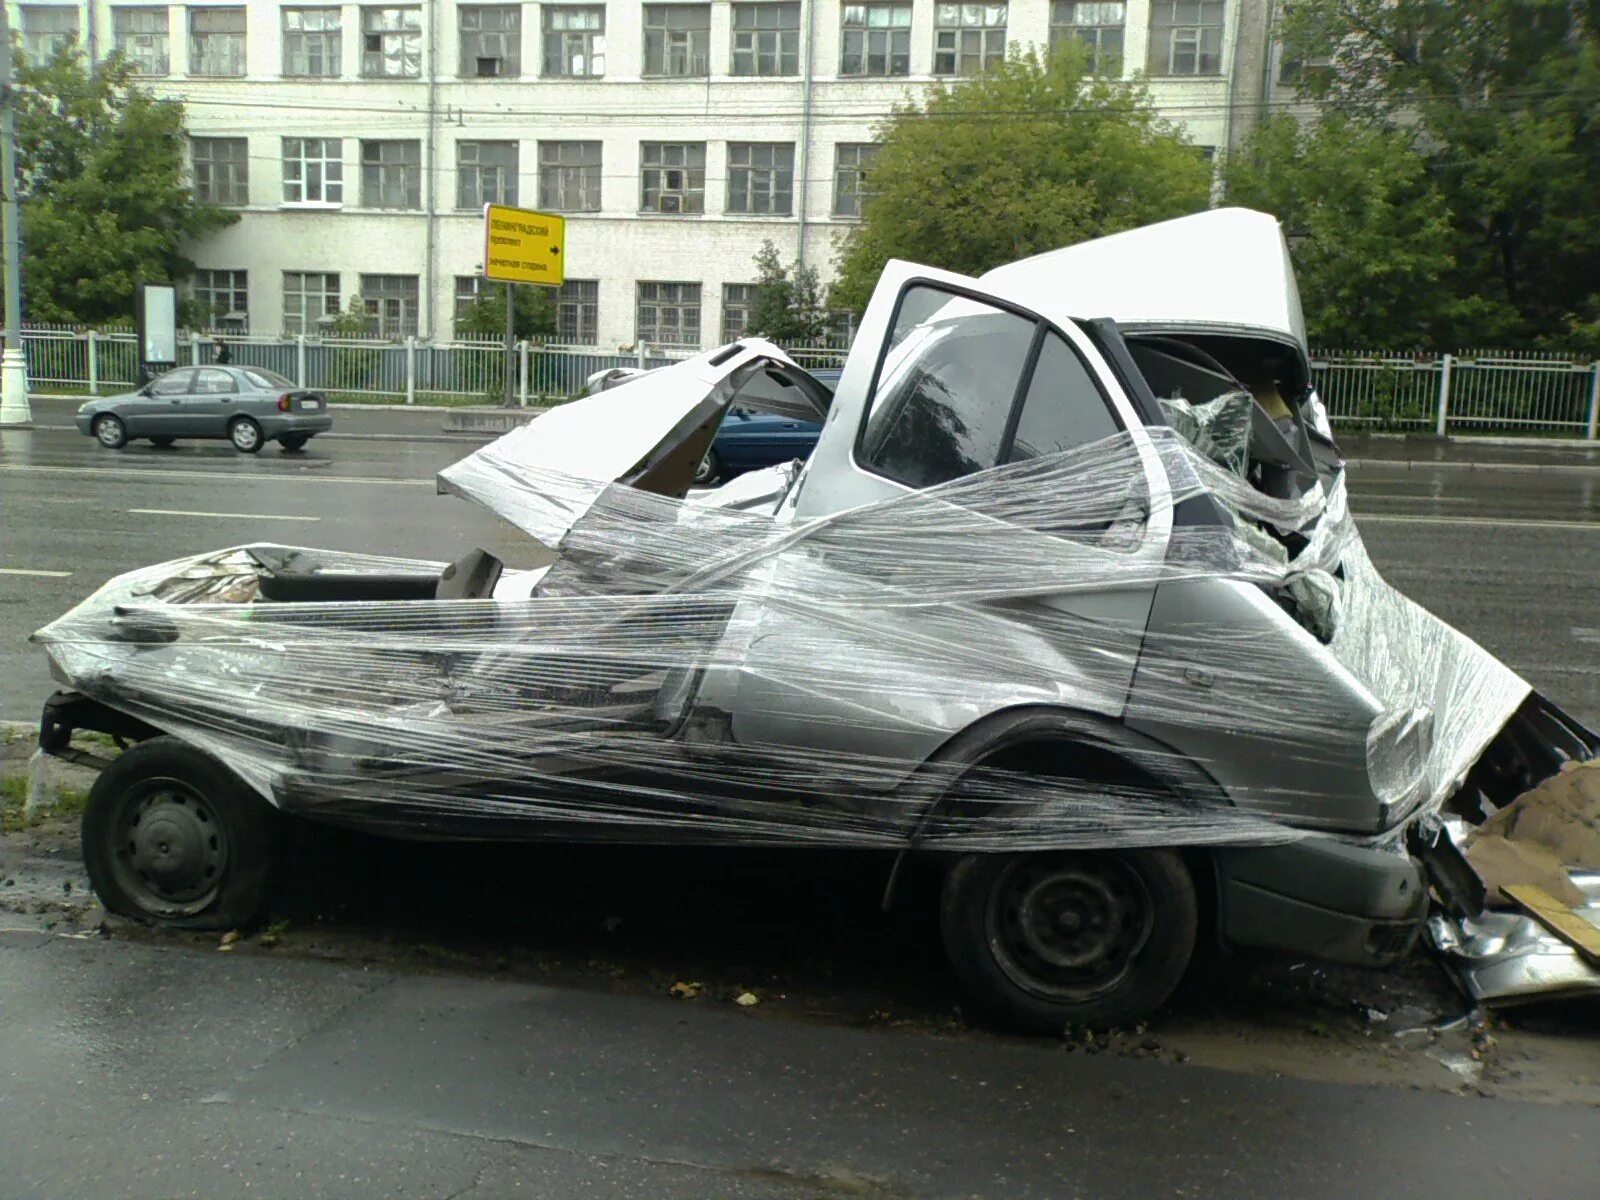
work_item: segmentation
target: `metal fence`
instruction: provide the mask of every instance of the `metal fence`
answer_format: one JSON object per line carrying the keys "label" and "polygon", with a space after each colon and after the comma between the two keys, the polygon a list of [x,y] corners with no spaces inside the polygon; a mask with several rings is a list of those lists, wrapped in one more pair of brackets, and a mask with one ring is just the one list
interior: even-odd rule
{"label": "metal fence", "polygon": [[[1600,364],[1581,357],[1540,352],[1479,351],[1407,356],[1379,352],[1317,351],[1312,358],[1313,379],[1335,425],[1348,428],[1449,433],[1522,433],[1596,437],[1600,405]],[[228,335],[232,362],[268,368],[304,386],[351,398],[416,403],[498,403],[504,395],[507,366],[503,345],[495,342],[436,343]],[[36,388],[104,393],[133,387],[136,374],[134,333],[66,328],[26,328],[22,337],[31,381]],[[696,352],[692,348],[640,347],[629,353],[605,353],[590,347],[518,343],[511,370],[514,397],[524,405],[576,395],[593,373],[613,367],[656,367]],[[847,351],[836,347],[804,346],[787,350],[802,367],[840,367]],[[179,349],[186,362],[200,364],[212,361],[214,350],[210,336],[194,334]]]}

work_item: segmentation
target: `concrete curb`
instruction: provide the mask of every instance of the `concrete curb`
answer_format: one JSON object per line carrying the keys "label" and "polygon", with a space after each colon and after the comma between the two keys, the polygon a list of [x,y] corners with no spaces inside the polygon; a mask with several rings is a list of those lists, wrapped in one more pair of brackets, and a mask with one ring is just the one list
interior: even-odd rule
{"label": "concrete curb", "polygon": [[1530,463],[1370,459],[1348,459],[1345,463],[1347,468],[1366,470],[1376,469],[1450,471],[1492,471],[1516,473],[1600,474],[1600,461],[1590,464],[1559,463],[1555,464]]}

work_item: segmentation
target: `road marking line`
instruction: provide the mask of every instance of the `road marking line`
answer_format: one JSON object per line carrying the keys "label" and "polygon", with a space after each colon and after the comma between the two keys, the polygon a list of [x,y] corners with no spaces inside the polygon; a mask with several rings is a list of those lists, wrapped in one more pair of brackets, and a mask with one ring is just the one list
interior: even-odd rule
{"label": "road marking line", "polygon": [[131,508],[125,511],[131,514],[154,515],[167,515],[229,519],[316,522],[322,519],[316,516],[232,513],[192,510],[171,510],[147,508]]}
{"label": "road marking line", "polygon": [[1377,522],[1432,524],[1452,524],[1506,528],[1566,529],[1600,532],[1600,521],[1553,521],[1501,518],[1413,515],[1363,512],[1358,510],[1353,512],[1358,524]]}
{"label": "road marking line", "polygon": [[72,571],[63,571],[28,569],[10,568],[0,568],[0,575],[22,576],[52,578],[66,578],[72,575]]}
{"label": "road marking line", "polygon": [[399,479],[376,477],[322,475],[306,468],[296,468],[294,474],[245,471],[232,472],[149,468],[114,468],[80,467],[4,462],[0,476],[16,473],[77,474],[132,479],[142,478],[183,480],[196,479],[217,479],[236,483],[242,479],[274,482],[360,484],[391,486],[414,486],[434,488],[434,479]]}

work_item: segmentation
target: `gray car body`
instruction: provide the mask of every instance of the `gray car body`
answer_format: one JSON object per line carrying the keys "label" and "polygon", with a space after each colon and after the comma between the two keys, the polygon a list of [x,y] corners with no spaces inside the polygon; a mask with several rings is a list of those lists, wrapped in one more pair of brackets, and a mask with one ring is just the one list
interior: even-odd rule
{"label": "gray car body", "polygon": [[[225,365],[179,367],[165,373],[137,391],[90,401],[79,407],[74,421],[80,433],[94,437],[94,419],[108,413],[122,420],[128,438],[228,439],[230,423],[244,415],[259,425],[264,441],[275,441],[287,435],[315,436],[333,427],[324,395],[274,384],[250,368]],[[292,396],[290,411],[279,410],[279,400],[286,392]]]}

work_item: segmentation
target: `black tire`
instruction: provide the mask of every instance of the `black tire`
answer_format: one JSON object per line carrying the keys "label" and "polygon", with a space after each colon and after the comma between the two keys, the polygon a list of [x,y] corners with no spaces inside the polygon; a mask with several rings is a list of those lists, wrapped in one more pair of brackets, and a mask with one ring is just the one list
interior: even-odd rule
{"label": "black tire", "polygon": [[149,439],[153,445],[159,448],[169,448],[175,444],[176,438],[168,436],[152,437]]}
{"label": "black tire", "polygon": [[258,453],[261,449],[264,441],[261,428],[252,418],[241,416],[233,419],[228,425],[228,438],[236,450],[243,453]]}
{"label": "black tire", "polygon": [[91,429],[97,441],[104,447],[110,449],[122,449],[128,441],[125,423],[116,415],[109,413],[104,413],[95,417],[91,425]]}
{"label": "black tire", "polygon": [[137,920],[190,929],[231,929],[247,925],[263,911],[276,851],[276,812],[238,777],[216,759],[177,738],[163,735],[129,748],[101,773],[91,792],[81,825],[84,862],[91,884],[107,910]]}
{"label": "black tire", "polygon": [[288,434],[279,438],[279,443],[284,453],[291,453],[301,451],[310,439],[310,435],[302,434]]}
{"label": "black tire", "polygon": [[704,457],[697,466],[693,478],[693,483],[697,486],[708,486],[718,480],[722,470],[720,461],[714,450],[708,449]]}
{"label": "black tire", "polygon": [[1097,1027],[1135,1023],[1148,1017],[1166,1001],[1184,973],[1194,948],[1199,914],[1193,881],[1179,855],[1167,849],[1016,854],[972,854],[959,859],[949,870],[942,895],[941,920],[947,956],[974,1015],[1007,1028],[1028,1033],[1059,1034],[1071,1026]]}

